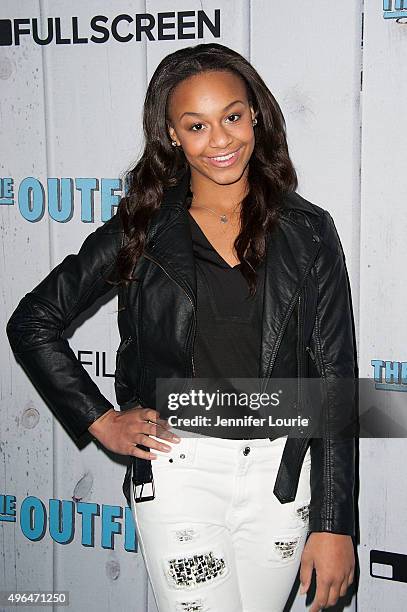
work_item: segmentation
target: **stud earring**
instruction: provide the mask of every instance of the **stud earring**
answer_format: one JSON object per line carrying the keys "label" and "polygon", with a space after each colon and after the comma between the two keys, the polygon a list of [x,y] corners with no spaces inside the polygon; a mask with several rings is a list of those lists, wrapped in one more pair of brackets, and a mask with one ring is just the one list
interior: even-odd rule
{"label": "stud earring", "polygon": [[252,122],[252,125],[255,126],[257,125],[257,118],[254,118]]}
{"label": "stud earring", "polygon": [[172,146],[176,147],[178,146],[176,141],[174,140],[171,141]]}

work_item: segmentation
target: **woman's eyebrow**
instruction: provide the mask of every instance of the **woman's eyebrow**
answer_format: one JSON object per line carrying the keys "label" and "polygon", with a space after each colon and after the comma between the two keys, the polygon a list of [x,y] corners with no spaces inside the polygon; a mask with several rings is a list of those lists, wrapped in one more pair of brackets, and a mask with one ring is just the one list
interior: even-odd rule
{"label": "woman's eyebrow", "polygon": [[[184,115],[200,116],[204,116],[204,113],[188,112],[184,112],[179,118],[180,121]],[[243,101],[239,100],[235,100],[227,105],[221,112],[224,112],[233,105],[238,103],[245,104]]]}

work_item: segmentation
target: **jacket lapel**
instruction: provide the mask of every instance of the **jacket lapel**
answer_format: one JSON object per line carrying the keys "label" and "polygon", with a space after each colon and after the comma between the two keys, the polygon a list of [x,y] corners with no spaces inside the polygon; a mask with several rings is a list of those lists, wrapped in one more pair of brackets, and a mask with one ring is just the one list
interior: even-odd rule
{"label": "jacket lapel", "polygon": [[[266,237],[266,262],[264,284],[261,355],[259,367],[259,378],[268,378],[271,374],[274,362],[285,328],[302,286],[319,250],[320,244],[318,235],[309,228],[293,221],[284,212],[291,207],[287,199],[286,208],[281,209],[279,225]],[[196,292],[196,275],[192,244],[192,239],[186,205],[186,199],[189,190],[190,170],[186,171],[177,185],[165,191],[163,203],[151,225],[146,253],[156,260],[187,292],[196,308],[197,301]]]}
{"label": "jacket lapel", "polygon": [[196,299],[197,287],[195,265],[193,254],[192,239],[187,210],[186,199],[188,194],[190,181],[190,173],[189,168],[176,186],[165,190],[163,202],[157,216],[152,221],[149,232],[149,237],[145,251],[155,259],[186,290],[196,308]]}

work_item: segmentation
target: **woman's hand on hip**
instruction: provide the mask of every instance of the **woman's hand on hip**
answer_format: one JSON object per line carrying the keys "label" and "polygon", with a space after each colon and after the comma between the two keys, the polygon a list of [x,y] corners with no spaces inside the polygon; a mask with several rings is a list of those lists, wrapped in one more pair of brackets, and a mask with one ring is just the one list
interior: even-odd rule
{"label": "woman's hand on hip", "polygon": [[351,536],[327,532],[311,532],[302,553],[300,575],[301,585],[300,594],[307,592],[311,582],[313,568],[315,568],[317,585],[316,593],[309,612],[317,612],[323,608],[334,606],[337,602],[338,598],[345,595],[349,586],[353,582],[355,565],[354,548]]}
{"label": "woman's hand on hip", "polygon": [[152,449],[163,451],[167,448],[171,450],[171,446],[153,438],[152,435],[168,442],[178,442],[179,438],[169,430],[168,421],[161,419],[159,414],[156,410],[148,408],[134,407],[121,412],[111,409],[92,423],[88,430],[104,447],[113,452],[125,455],[131,455],[145,459],[154,459],[155,455],[136,446],[140,444]]}

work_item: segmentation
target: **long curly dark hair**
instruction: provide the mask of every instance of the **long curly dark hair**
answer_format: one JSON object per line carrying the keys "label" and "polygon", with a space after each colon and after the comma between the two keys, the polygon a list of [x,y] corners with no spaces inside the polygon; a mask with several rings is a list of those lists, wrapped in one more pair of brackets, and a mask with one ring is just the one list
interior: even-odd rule
{"label": "long curly dark hair", "polygon": [[277,209],[280,204],[282,195],[296,190],[298,185],[297,176],[288,152],[285,121],[278,103],[254,67],[239,53],[218,43],[209,43],[183,48],[168,55],[159,63],[148,85],[143,110],[143,128],[145,140],[145,147],[140,159],[125,175],[126,194],[119,203],[118,211],[126,239],[118,254],[116,265],[119,282],[127,286],[133,279],[131,273],[145,246],[149,222],[154,212],[160,207],[165,188],[176,185],[178,178],[189,165],[181,147],[172,147],[168,129],[168,100],[173,89],[182,81],[194,75],[209,71],[230,71],[242,78],[246,86],[248,100],[257,116],[254,150],[249,162],[248,179],[248,191],[241,205],[241,231],[234,244],[241,266],[241,271],[248,283],[250,295],[256,292],[256,266],[264,259],[266,234],[277,222]]}

